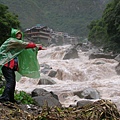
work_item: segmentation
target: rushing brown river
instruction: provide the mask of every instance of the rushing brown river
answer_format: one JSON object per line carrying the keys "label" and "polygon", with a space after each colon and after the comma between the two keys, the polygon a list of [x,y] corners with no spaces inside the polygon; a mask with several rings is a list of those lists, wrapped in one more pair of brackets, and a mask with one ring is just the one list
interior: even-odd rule
{"label": "rushing brown river", "polygon": [[64,46],[61,46],[49,47],[45,50],[39,51],[38,56],[39,63],[41,64],[45,63],[52,67],[53,70],[59,71],[56,77],[52,78],[56,83],[57,84],[51,85],[37,85],[38,81],[39,80],[33,80],[29,78],[24,77],[20,79],[20,80],[17,84],[16,89],[25,91],[29,93],[34,89],[37,88],[42,88],[47,90],[48,91],[54,91],[58,96],[60,101],[63,105],[64,106],[69,106],[69,104],[75,104],[80,98],[77,96],[73,96],[73,91],[78,91],[82,90],[86,88],[93,88],[99,91],[101,96],[101,99],[108,99],[113,101],[117,106],[120,111],[120,76],[116,74],[115,67],[117,66],[118,62],[113,59],[109,59],[101,58],[88,60],[90,52],[91,51],[83,52],[79,50],[78,49],[79,57],[80,58],[63,60],[64,55],[66,50],[71,46],[67,45]]}

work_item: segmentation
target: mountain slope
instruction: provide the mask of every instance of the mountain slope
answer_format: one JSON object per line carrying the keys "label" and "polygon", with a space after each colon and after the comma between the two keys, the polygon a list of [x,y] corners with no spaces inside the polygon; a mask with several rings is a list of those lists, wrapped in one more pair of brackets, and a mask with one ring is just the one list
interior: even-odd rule
{"label": "mountain slope", "polygon": [[22,28],[29,28],[37,24],[47,25],[48,26],[53,29],[60,31],[69,32],[67,33],[81,36],[87,35],[88,32],[86,27],[90,22],[91,21],[95,19],[95,20],[100,18],[104,9],[106,4],[112,0],[33,0],[11,0],[13,1],[5,0],[4,1],[0,0],[0,3],[4,4],[8,6],[10,11],[13,12],[19,16],[19,21],[20,19]]}

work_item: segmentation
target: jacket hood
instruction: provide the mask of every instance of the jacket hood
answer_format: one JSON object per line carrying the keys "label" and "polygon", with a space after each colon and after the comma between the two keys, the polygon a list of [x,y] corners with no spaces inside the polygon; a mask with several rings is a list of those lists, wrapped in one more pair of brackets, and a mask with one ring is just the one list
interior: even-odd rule
{"label": "jacket hood", "polygon": [[16,38],[16,35],[17,33],[21,33],[22,34],[22,38],[23,38],[23,34],[20,30],[12,28],[11,31],[11,37]]}

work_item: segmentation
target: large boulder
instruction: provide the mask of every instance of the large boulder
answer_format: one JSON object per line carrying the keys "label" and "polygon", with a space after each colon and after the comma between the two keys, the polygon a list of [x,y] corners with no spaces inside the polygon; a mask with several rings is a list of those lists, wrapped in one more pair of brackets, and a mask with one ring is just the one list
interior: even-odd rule
{"label": "large boulder", "polygon": [[81,98],[90,99],[100,99],[100,95],[98,91],[92,88],[89,88],[85,89],[81,91],[74,92],[74,95],[76,95]]}
{"label": "large boulder", "polygon": [[54,97],[55,99],[59,100],[57,95],[55,94],[53,93],[55,92],[50,91],[52,92],[49,92],[44,89],[40,88],[37,88],[33,90],[32,93],[32,97],[41,96],[45,96],[45,95]]}
{"label": "large boulder", "polygon": [[33,97],[33,98],[38,106],[42,107],[45,106],[52,107],[59,106],[57,107],[62,107],[61,103],[56,99],[54,97],[46,96],[36,96],[38,97]]}
{"label": "large boulder", "polygon": [[35,89],[32,91],[32,97],[35,101],[37,105],[43,107],[41,106],[48,105],[49,107],[53,107],[57,106],[61,107],[62,106],[58,99],[58,96],[52,92],[49,92],[43,89],[37,89],[39,88]]}
{"label": "large boulder", "polygon": [[78,51],[74,48],[72,48],[67,51],[66,52],[63,58],[63,60],[68,59],[72,59],[79,58],[78,53]]}

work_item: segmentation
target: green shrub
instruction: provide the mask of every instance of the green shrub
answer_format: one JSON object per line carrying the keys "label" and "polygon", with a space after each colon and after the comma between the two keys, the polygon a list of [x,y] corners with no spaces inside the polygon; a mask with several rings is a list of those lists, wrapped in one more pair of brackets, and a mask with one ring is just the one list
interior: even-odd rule
{"label": "green shrub", "polygon": [[19,91],[18,94],[16,90],[15,95],[15,100],[19,101],[24,104],[34,104],[35,103],[31,96],[25,92],[23,91]]}
{"label": "green shrub", "polygon": [[[15,92],[14,97],[16,98],[14,99],[22,103],[23,104],[35,104],[35,103],[31,96],[25,92],[23,91],[18,91],[20,92],[16,91]],[[1,87],[3,88],[0,88],[0,96],[1,96],[3,92],[5,87]]]}
{"label": "green shrub", "polygon": [[1,87],[3,88],[0,88],[0,96],[1,96],[3,92],[5,87]]}

